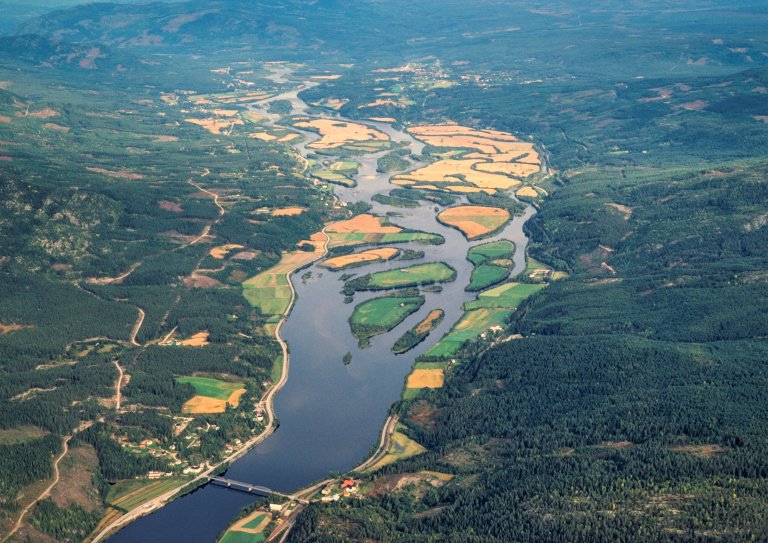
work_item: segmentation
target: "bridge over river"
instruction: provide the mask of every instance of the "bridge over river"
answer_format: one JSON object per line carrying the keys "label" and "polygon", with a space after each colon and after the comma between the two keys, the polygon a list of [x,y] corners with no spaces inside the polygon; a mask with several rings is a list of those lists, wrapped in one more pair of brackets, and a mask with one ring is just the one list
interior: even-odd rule
{"label": "bridge over river", "polygon": [[286,498],[290,500],[295,500],[301,503],[306,503],[306,500],[299,500],[290,495],[272,490],[266,487],[217,476],[208,476],[209,482],[218,486],[223,486],[235,490],[252,494],[264,496],[268,496],[272,495]]}

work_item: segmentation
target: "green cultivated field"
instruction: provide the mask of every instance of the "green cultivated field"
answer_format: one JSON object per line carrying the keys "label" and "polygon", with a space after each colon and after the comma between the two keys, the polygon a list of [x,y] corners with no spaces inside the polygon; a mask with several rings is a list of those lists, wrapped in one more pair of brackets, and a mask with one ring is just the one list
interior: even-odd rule
{"label": "green cultivated field", "polygon": [[425,300],[423,296],[385,296],[366,301],[356,306],[350,319],[350,324],[354,335],[359,338],[366,338],[389,331],[422,306]]}
{"label": "green cultivated field", "polygon": [[477,300],[468,302],[463,306],[466,312],[456,325],[433,347],[422,356],[426,359],[451,357],[456,354],[465,342],[469,340],[475,340],[483,333],[495,326],[505,327],[514,311],[523,301],[543,288],[544,284],[530,284],[509,282],[480,293]]}
{"label": "green cultivated field", "polygon": [[117,483],[111,487],[106,498],[107,503],[124,510],[129,511],[146,502],[174,488],[178,487],[190,478],[184,477],[169,477],[158,480],[148,480],[148,479],[124,481]]}
{"label": "green cultivated field", "polygon": [[507,262],[515,253],[515,244],[507,240],[500,240],[471,247],[466,258],[475,265],[471,278],[470,284],[466,287],[466,291],[479,291],[505,280],[510,275],[511,262]]}
{"label": "green cultivated field", "polygon": [[345,292],[353,292],[357,290],[382,290],[398,288],[414,287],[428,284],[449,282],[454,280],[456,276],[456,271],[448,265],[442,262],[434,263],[420,264],[408,267],[385,271],[367,275],[348,282],[345,286]]}
{"label": "green cultivated field", "polygon": [[221,543],[260,543],[264,541],[265,537],[262,533],[256,534],[252,534],[244,532],[234,531],[228,531],[221,540]]}
{"label": "green cultivated field", "polygon": [[506,240],[497,241],[486,243],[471,247],[469,250],[467,259],[474,264],[477,265],[491,260],[511,258],[515,252],[515,246],[513,242]]}
{"label": "green cultivated field", "polygon": [[180,383],[184,383],[192,385],[195,389],[198,395],[204,396],[216,399],[225,400],[229,398],[234,391],[243,388],[243,383],[237,383],[227,382],[215,379],[200,377],[179,377],[175,380]]}
{"label": "green cultivated field", "polygon": [[504,280],[509,276],[510,272],[509,268],[490,264],[481,264],[474,269],[471,275],[471,279],[470,283],[466,288],[467,291],[478,291],[488,287],[499,283]]}
{"label": "green cultivated field", "polygon": [[353,179],[336,171],[323,169],[325,170],[319,170],[312,173],[313,176],[323,181],[340,185],[347,187],[354,187],[358,184]]}
{"label": "green cultivated field", "polygon": [[509,282],[480,293],[477,300],[466,303],[465,310],[472,310],[482,308],[493,308],[516,309],[523,301],[546,286],[542,284],[535,284],[519,283]]}

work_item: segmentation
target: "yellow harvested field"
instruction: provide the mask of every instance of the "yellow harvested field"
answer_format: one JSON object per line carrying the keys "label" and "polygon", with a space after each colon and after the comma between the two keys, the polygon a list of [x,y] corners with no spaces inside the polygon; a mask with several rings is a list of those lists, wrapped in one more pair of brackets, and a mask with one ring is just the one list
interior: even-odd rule
{"label": "yellow harvested field", "polygon": [[215,247],[210,250],[210,256],[216,259],[224,259],[227,254],[233,250],[238,249],[243,249],[244,246],[237,244],[227,244]]}
{"label": "yellow harvested field", "polygon": [[188,118],[184,121],[203,127],[211,133],[215,135],[221,135],[224,130],[224,132],[232,129],[236,125],[244,125],[244,121],[238,118],[234,119],[201,118]]}
{"label": "yellow harvested field", "polygon": [[0,123],[9,124],[11,121],[11,117],[4,115],[0,115]]}
{"label": "yellow harvested field", "polygon": [[289,207],[285,208],[274,209],[271,214],[276,217],[285,216],[292,216],[299,215],[307,210],[306,208],[300,207]]}
{"label": "yellow harvested field", "polygon": [[473,187],[462,185],[445,185],[442,189],[452,192],[462,194],[486,192],[484,193],[492,194],[496,193],[496,189],[482,189],[477,187]]}
{"label": "yellow harvested field", "polygon": [[480,308],[465,313],[461,320],[457,324],[453,330],[458,331],[479,327],[483,323],[489,320],[491,312],[491,310],[487,308]]}
{"label": "yellow harvested field", "polygon": [[350,219],[336,223],[326,228],[326,232],[333,233],[397,233],[401,231],[401,228],[392,225],[382,226],[381,219],[369,214],[360,214]]}
{"label": "yellow harvested field", "polygon": [[85,169],[90,172],[99,173],[111,177],[121,179],[136,180],[143,179],[144,175],[136,173],[124,171],[114,171],[96,167],[86,167]]}
{"label": "yellow harvested field", "polygon": [[507,190],[519,184],[519,181],[503,174],[491,173],[476,170],[475,166],[481,162],[476,160],[446,159],[428,165],[406,174],[396,176],[393,182],[401,180],[433,184],[434,183],[452,183],[463,182],[470,183],[480,188],[489,188]]}
{"label": "yellow harvested field", "polygon": [[408,376],[406,388],[416,389],[427,388],[442,388],[444,384],[444,370],[440,369],[416,369]]}
{"label": "yellow harvested field", "polygon": [[198,395],[185,402],[182,408],[183,413],[193,414],[222,413],[226,410],[227,400],[221,400]]}
{"label": "yellow harvested field", "polygon": [[490,233],[496,230],[505,224],[510,218],[510,213],[506,210],[500,208],[481,206],[459,206],[446,209],[438,215],[438,219],[442,222],[458,229],[469,239],[473,239]]}
{"label": "yellow harvested field", "polygon": [[[518,178],[525,178],[541,170],[540,159],[532,143],[519,141],[514,135],[494,130],[480,130],[453,124],[414,126],[408,131],[419,139],[430,145],[447,148],[468,148],[478,150],[456,158],[445,158],[411,172],[393,177],[391,183],[403,186],[412,186],[418,183],[436,186],[432,187],[413,187],[428,190],[446,190],[458,193],[476,193],[482,191],[492,194],[499,190],[504,191],[512,189],[522,184]],[[442,186],[441,183],[453,183],[449,186]]]}
{"label": "yellow harvested field", "polygon": [[300,137],[300,135],[295,133],[290,133],[283,136],[278,140],[281,142],[288,142]]}
{"label": "yellow harvested field", "polygon": [[233,392],[227,400],[222,400],[198,395],[185,402],[182,408],[182,413],[193,414],[212,414],[225,412],[227,404],[237,408],[241,397],[247,390],[243,388]]}
{"label": "yellow harvested field", "polygon": [[202,331],[195,334],[189,338],[185,340],[179,342],[179,345],[184,346],[198,347],[202,347],[208,345],[209,332],[205,331]]}
{"label": "yellow harvested field", "polygon": [[491,173],[496,173],[515,176],[518,177],[526,177],[540,171],[540,167],[534,164],[511,162],[493,162],[491,163],[479,163],[474,167],[479,171]]}
{"label": "yellow harvested field", "polygon": [[31,328],[35,327],[31,325],[11,324],[7,325],[0,323],[0,336],[8,334],[15,331],[21,330],[27,328]]}
{"label": "yellow harvested field", "polygon": [[224,109],[216,108],[209,111],[211,112],[211,113],[218,116],[231,117],[232,117],[238,114],[238,110]]}
{"label": "yellow harvested field", "polygon": [[450,135],[460,135],[473,136],[490,137],[494,139],[506,141],[518,141],[514,135],[500,131],[490,130],[479,130],[455,124],[440,124],[438,125],[426,125],[418,126],[408,129],[413,134],[419,136]]}
{"label": "yellow harvested field", "polygon": [[42,125],[43,128],[56,131],[65,132],[65,133],[70,131],[70,128],[54,123],[46,123]]}
{"label": "yellow harvested field", "polygon": [[354,142],[377,141],[388,141],[389,137],[385,134],[375,129],[363,124],[339,121],[328,119],[317,119],[313,120],[295,123],[294,127],[305,128],[317,130],[321,135],[321,139],[309,145],[308,147],[319,149],[330,149],[342,146],[346,144]]}
{"label": "yellow harvested field", "polygon": [[501,162],[518,161],[528,163],[539,164],[539,156],[532,143],[526,142],[510,142],[504,144],[508,151],[495,153],[483,153],[479,152],[466,154],[463,158],[476,159],[486,159],[495,162]]}
{"label": "yellow harvested field", "polygon": [[516,191],[516,195],[526,197],[534,198],[539,196],[537,191],[531,187],[526,186],[521,188]]}
{"label": "yellow harvested field", "polygon": [[369,103],[358,106],[358,109],[368,108],[380,106],[389,105],[397,107],[401,107],[401,104],[398,102],[388,98],[379,98],[374,101]]}
{"label": "yellow harvested field", "polygon": [[399,254],[399,249],[387,247],[385,248],[372,249],[363,252],[335,257],[326,260],[321,266],[332,270],[342,269],[346,267],[370,262],[387,261]]}
{"label": "yellow harvested field", "polygon": [[254,133],[249,134],[249,138],[256,139],[268,142],[276,140],[278,136],[275,136],[266,132],[260,132]]}
{"label": "yellow harvested field", "polygon": [[430,312],[420,324],[415,328],[415,332],[422,334],[429,332],[432,328],[435,321],[440,318],[444,315],[443,311],[439,309],[435,309]]}
{"label": "yellow harvested field", "polygon": [[370,117],[369,120],[377,122],[393,123],[396,122],[396,119],[391,117]]}
{"label": "yellow harvested field", "polygon": [[292,294],[286,275],[318,259],[324,252],[324,248],[328,238],[324,233],[320,232],[311,235],[310,240],[301,241],[298,245],[310,244],[314,247],[314,251],[298,250],[283,254],[279,263],[274,266],[243,282],[243,294],[252,306],[256,306],[265,315],[280,316],[289,308]]}

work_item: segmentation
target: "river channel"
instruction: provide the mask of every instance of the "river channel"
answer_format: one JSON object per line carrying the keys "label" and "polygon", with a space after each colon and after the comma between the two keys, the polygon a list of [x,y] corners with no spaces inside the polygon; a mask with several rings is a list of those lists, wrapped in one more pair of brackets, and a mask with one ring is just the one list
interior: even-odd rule
{"label": "river channel", "polygon": [[[280,426],[274,434],[232,465],[226,474],[228,478],[264,486],[283,492],[291,493],[334,472],[348,471],[360,463],[377,444],[389,408],[400,396],[405,378],[416,358],[441,338],[462,315],[461,305],[476,296],[463,290],[469,282],[472,266],[466,259],[469,246],[497,239],[508,239],[516,244],[513,275],[524,270],[527,239],[521,227],[536,211],[530,206],[495,237],[469,243],[457,230],[441,225],[435,218],[435,203],[416,208],[394,208],[370,201],[375,194],[386,193],[394,187],[387,181],[393,174],[376,173],[378,153],[355,158],[361,164],[355,188],[336,188],[335,194],[343,202],[365,201],[372,204],[372,214],[396,213],[390,220],[399,226],[441,234],[446,240],[443,245],[400,244],[396,247],[425,251],[425,258],[407,263],[396,261],[367,266],[358,271],[363,274],[421,262],[443,261],[455,268],[459,274],[454,282],[444,284],[441,293],[427,293],[424,306],[391,332],[373,337],[369,348],[359,349],[347,321],[355,305],[378,294],[357,292],[353,304],[342,303],[340,272],[332,272],[314,265],[293,275],[297,296],[296,303],[281,332],[290,349],[290,371],[287,383],[275,398],[274,407]],[[212,485],[207,485],[134,522],[109,539],[113,543],[161,541],[165,543],[212,543],[243,508],[257,497]],[[445,318],[426,340],[404,355],[394,355],[390,349],[397,338],[437,307],[445,310]],[[278,119],[266,111],[267,103],[278,99],[291,100],[295,113],[313,113],[297,94],[314,84],[309,82],[294,90],[259,103],[251,109],[273,122]],[[420,154],[424,144],[387,123],[365,122],[389,135],[393,140],[407,142],[414,154]],[[306,145],[317,138],[317,134],[307,133],[305,141],[293,146],[300,155],[307,157]],[[350,365],[343,365],[342,358],[347,351],[353,354]],[[414,162],[413,169],[423,164]]]}

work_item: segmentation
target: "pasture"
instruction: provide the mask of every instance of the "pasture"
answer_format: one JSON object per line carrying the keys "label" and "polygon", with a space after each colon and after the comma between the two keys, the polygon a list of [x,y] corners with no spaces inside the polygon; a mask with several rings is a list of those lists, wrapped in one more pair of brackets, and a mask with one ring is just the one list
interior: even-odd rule
{"label": "pasture", "polygon": [[385,296],[368,300],[356,306],[350,318],[350,323],[353,334],[359,338],[366,338],[389,331],[422,306],[425,300],[423,296]]}

